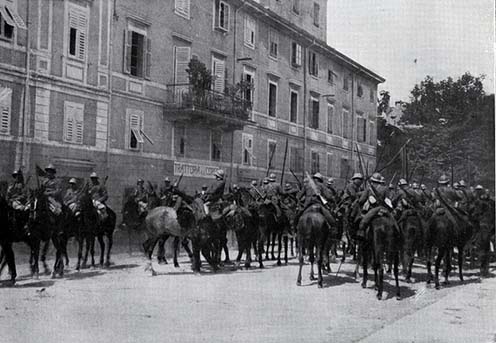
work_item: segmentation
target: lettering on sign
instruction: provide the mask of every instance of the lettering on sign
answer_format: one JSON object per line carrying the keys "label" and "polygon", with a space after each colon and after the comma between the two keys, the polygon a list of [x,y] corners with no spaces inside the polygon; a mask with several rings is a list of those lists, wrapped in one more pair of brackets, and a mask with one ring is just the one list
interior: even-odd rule
{"label": "lettering on sign", "polygon": [[182,174],[187,177],[211,178],[213,178],[214,171],[218,170],[218,167],[186,163],[174,162],[174,175],[178,176]]}

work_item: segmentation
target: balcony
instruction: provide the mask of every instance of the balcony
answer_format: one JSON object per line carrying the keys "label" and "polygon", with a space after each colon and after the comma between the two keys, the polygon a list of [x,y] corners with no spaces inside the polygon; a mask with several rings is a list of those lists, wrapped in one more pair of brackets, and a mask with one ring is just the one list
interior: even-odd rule
{"label": "balcony", "polygon": [[195,89],[191,84],[167,84],[165,108],[166,113],[174,114],[173,120],[178,121],[201,120],[206,125],[219,127],[219,125],[225,129],[242,129],[244,125],[248,124],[251,116],[251,102],[245,100],[240,98],[231,96],[211,90]]}

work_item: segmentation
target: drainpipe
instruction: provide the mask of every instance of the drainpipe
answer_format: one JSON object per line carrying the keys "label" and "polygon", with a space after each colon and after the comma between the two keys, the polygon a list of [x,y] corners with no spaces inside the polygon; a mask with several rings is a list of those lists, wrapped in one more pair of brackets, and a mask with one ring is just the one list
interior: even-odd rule
{"label": "drainpipe", "polygon": [[[238,12],[248,3],[244,2],[241,6],[236,9],[234,14],[233,41],[233,51],[232,84],[234,86],[236,82],[236,76],[237,44],[237,20]],[[234,167],[234,130],[232,130],[231,135],[231,141],[230,164],[230,180],[229,185],[231,186],[233,181]]]}
{"label": "drainpipe", "polygon": [[303,156],[304,160],[303,167],[303,179],[305,178],[305,174],[307,169],[306,156],[307,156],[306,152],[307,146],[307,137],[306,130],[308,98],[307,93],[307,72],[308,64],[307,66],[308,56],[311,47],[315,45],[315,39],[313,41],[309,46],[305,48],[303,59],[303,100],[304,104],[303,109],[303,134],[304,138],[303,143]]}
{"label": "drainpipe", "polygon": [[29,0],[27,1],[26,24],[26,54],[25,69],[26,71],[24,88],[23,107],[20,120],[21,124],[20,137],[22,145],[21,149],[20,154],[17,154],[16,169],[21,167],[29,168],[29,162],[27,156],[27,137],[29,133],[29,117],[30,105],[29,101],[30,97],[30,90],[29,86],[30,80],[31,56],[30,49],[31,51],[30,36],[30,4]]}

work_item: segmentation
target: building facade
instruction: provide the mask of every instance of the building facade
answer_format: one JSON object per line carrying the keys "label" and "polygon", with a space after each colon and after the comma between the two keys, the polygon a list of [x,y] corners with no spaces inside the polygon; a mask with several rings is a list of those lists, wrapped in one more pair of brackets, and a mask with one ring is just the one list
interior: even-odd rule
{"label": "building facade", "polygon": [[[304,172],[319,172],[335,178],[342,184],[358,167],[356,148],[357,143],[370,171],[375,165],[376,138],[376,105],[377,85],[385,80],[326,44],[326,1],[224,0],[150,0],[145,3],[129,0],[0,0],[0,102],[1,108],[0,143],[5,157],[0,161],[0,178],[7,181],[13,169],[21,166],[31,175],[37,165],[55,164],[59,176],[86,178],[92,170],[107,178],[111,205],[119,209],[124,188],[133,187],[138,177],[158,183],[166,176],[177,178],[183,174],[182,186],[192,192],[211,178],[216,167],[225,169],[230,181],[241,183],[264,177],[269,170],[280,176],[285,170],[285,180],[294,182],[290,169],[301,178]],[[211,72],[213,79],[210,90],[200,90],[189,83],[188,64],[192,59],[202,62]],[[235,87],[241,83],[252,87]]]}

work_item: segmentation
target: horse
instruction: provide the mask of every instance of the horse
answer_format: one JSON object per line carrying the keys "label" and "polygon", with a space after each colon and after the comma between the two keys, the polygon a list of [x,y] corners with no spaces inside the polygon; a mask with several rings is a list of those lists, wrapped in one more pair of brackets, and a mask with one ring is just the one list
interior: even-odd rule
{"label": "horse", "polygon": [[384,212],[388,210],[383,209],[371,220],[365,234],[365,241],[363,245],[362,264],[363,262],[363,275],[362,288],[366,288],[368,276],[368,261],[372,252],[373,260],[373,266],[375,278],[375,282],[377,289],[377,299],[381,301],[383,293],[383,282],[384,268],[382,264],[392,262],[395,280],[396,292],[397,301],[401,299],[398,274],[399,264],[399,252],[401,244],[401,238],[400,233],[395,226],[392,219],[387,217]]}
{"label": "horse", "polygon": [[[315,280],[314,273],[314,268],[315,256],[317,256],[318,280],[317,284],[319,288],[323,287],[322,267],[323,261],[323,255],[325,250],[325,246],[329,233],[329,227],[324,217],[321,213],[318,205],[313,205],[308,207],[298,220],[297,229],[297,239],[299,243],[298,248],[299,270],[296,282],[297,286],[301,286],[302,275],[301,275],[304,262],[304,250],[308,252],[311,265],[310,280]],[[314,249],[315,247],[315,254],[314,256]]]}
{"label": "horse", "polygon": [[403,272],[405,276],[405,280],[408,284],[411,282],[412,268],[416,251],[422,250],[423,234],[423,230],[421,220],[417,211],[413,209],[407,209],[402,213],[402,218],[399,224],[403,239],[401,252],[402,258]]}
{"label": "horse", "polygon": [[[271,202],[265,201],[258,206],[259,220],[259,230],[258,253],[259,267],[264,268],[262,260],[263,245],[265,241],[267,241],[266,260],[269,260],[269,249],[272,242],[271,259],[276,260],[274,253],[275,242],[276,238],[278,242],[278,249],[277,264],[278,266],[282,265],[281,261],[282,239],[284,233],[284,229],[289,226],[288,218],[282,213],[281,217],[277,218],[275,211]],[[288,250],[287,241],[286,239],[285,250],[285,263],[288,264]]]}
{"label": "horse", "polygon": [[484,201],[478,201],[474,212],[474,216],[478,221],[478,230],[476,238],[476,245],[479,251],[480,271],[481,278],[489,276],[489,269],[490,249],[491,235],[494,235],[495,211],[494,201],[490,200],[486,200]]}

